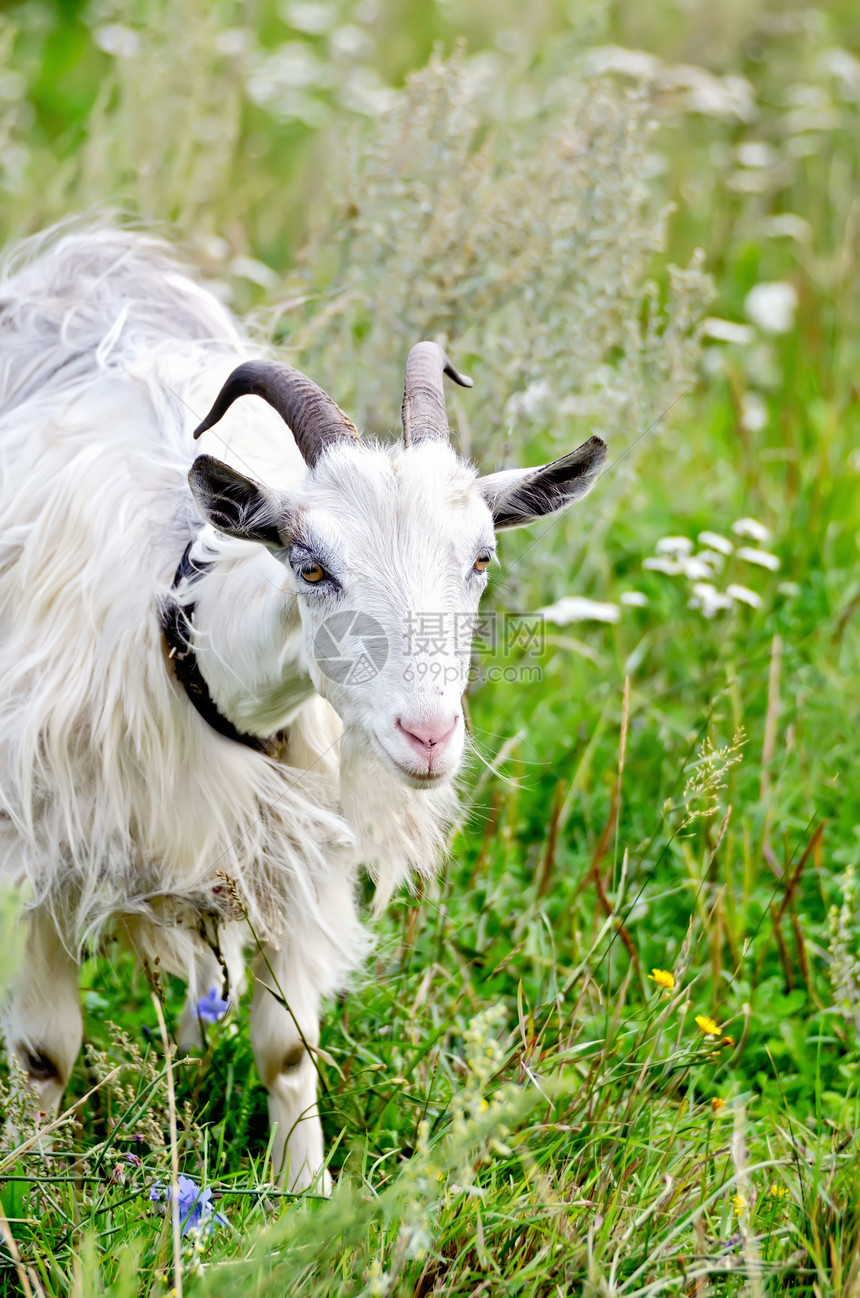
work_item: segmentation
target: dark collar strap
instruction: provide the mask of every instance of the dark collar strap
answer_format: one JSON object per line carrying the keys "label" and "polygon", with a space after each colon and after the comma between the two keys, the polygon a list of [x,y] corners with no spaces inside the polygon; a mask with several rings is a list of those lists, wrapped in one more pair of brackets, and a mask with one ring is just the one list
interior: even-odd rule
{"label": "dark collar strap", "polygon": [[[240,731],[218,709],[211,695],[191,644],[195,604],[182,605],[170,595],[159,603],[159,619],[175,675],[199,715],[219,734],[256,751],[275,756],[282,747],[284,736],[278,735],[269,740]],[[190,580],[206,572],[209,566],[205,563],[194,563],[190,557],[193,539],[187,546],[178,565],[171,590],[175,592],[184,580]]]}

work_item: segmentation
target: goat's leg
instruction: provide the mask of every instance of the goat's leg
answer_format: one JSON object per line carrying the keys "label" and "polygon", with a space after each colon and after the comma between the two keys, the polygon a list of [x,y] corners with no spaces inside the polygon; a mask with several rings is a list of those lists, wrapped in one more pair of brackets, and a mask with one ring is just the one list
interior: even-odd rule
{"label": "goat's leg", "polygon": [[[297,1192],[315,1186],[321,1193],[330,1193],[330,1179],[325,1166],[322,1133],[317,1106],[317,1076],[315,1062],[307,1048],[315,1049],[319,1039],[319,996],[296,954],[267,947],[254,963],[255,988],[250,1020],[250,1036],[258,1070],[269,1093],[269,1117],[274,1130],[273,1161],[276,1174],[289,1190]],[[285,999],[288,1009],[274,998],[268,987]]]}
{"label": "goat's leg", "polygon": [[9,1054],[16,1058],[24,1072],[28,1085],[27,1104],[55,1117],[81,1044],[83,1029],[78,986],[78,966],[64,946],[49,913],[37,910],[31,915],[22,968],[4,1010],[4,1033]]}

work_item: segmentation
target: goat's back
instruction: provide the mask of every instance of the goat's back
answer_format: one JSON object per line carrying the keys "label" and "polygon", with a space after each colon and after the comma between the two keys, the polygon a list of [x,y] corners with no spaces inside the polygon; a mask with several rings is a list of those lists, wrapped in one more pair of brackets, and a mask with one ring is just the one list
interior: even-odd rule
{"label": "goat's back", "polygon": [[160,348],[166,343],[208,343],[238,349],[241,341],[232,320],[214,296],[197,286],[180,268],[167,246],[141,233],[110,227],[71,226],[29,239],[8,253],[0,268],[0,417],[4,422],[11,410],[23,403],[95,378],[129,362],[131,353]]}

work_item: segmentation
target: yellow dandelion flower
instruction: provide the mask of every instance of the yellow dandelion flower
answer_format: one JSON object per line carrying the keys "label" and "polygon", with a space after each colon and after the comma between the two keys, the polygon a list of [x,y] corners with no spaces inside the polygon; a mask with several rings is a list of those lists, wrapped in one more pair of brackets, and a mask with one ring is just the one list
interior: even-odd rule
{"label": "yellow dandelion flower", "polygon": [[733,1047],[735,1044],[735,1039],[731,1036],[726,1036],[722,1037],[720,1044],[722,1046],[729,1047]]}
{"label": "yellow dandelion flower", "polygon": [[717,1036],[721,1033],[718,1025],[712,1018],[702,1015],[695,1016],[695,1022],[702,1032],[708,1036]]}
{"label": "yellow dandelion flower", "polygon": [[670,992],[674,990],[675,986],[675,979],[673,974],[669,971],[653,968],[650,975],[648,977],[660,987]]}
{"label": "yellow dandelion flower", "polygon": [[747,1200],[745,1198],[741,1193],[733,1195],[731,1200],[733,1208],[739,1217],[745,1212],[748,1206]]}
{"label": "yellow dandelion flower", "polygon": [[788,1196],[789,1192],[787,1187],[778,1185],[777,1183],[772,1183],[769,1189],[769,1193],[772,1198],[780,1199]]}
{"label": "yellow dandelion flower", "polygon": [[725,1100],[718,1096],[714,1096],[711,1101],[711,1107],[713,1112],[716,1113],[725,1107]]}

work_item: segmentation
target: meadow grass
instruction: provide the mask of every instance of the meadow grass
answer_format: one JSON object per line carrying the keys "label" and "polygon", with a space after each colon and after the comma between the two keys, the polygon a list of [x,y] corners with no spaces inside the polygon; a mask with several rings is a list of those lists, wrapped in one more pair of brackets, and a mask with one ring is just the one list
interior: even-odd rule
{"label": "meadow grass", "polygon": [[[9,57],[22,74],[0,97],[7,199],[0,220],[7,237],[84,206],[117,199],[149,221],[171,222],[204,271],[376,432],[393,425],[400,349],[424,331],[445,333],[477,388],[451,403],[461,443],[487,466],[547,457],[599,428],[611,437],[610,469],[587,502],[553,526],[507,535],[488,603],[499,624],[574,595],[612,606],[581,621],[546,620],[539,635],[480,647],[468,708],[475,747],[450,860],[435,886],[391,903],[366,970],[324,1016],[318,1065],[333,1198],[281,1194],[272,1179],[265,1095],[255,1073],[243,1005],[210,1029],[201,1055],[182,1059],[163,1047],[183,1004],[181,986],[145,975],[109,944],[82,973],[86,1042],[50,1152],[21,1124],[19,1145],[0,1148],[1,1292],[92,1296],[176,1292],[231,1295],[800,1293],[846,1297],[860,1289],[859,1043],[860,960],[854,874],[858,853],[858,425],[858,29],[852,6],[669,6],[545,9],[517,31],[516,10],[476,5],[466,20],[468,49],[399,83],[459,30],[453,7],[394,5],[262,6],[253,33],[226,7],[23,7]],[[177,1238],[158,1195],[175,1162],[212,1196],[223,1221]],[[170,119],[186,127],[160,136],[146,124]],[[634,65],[624,45],[652,51]]]}

